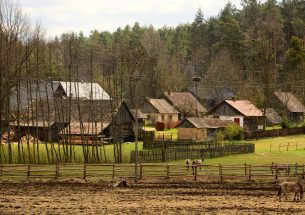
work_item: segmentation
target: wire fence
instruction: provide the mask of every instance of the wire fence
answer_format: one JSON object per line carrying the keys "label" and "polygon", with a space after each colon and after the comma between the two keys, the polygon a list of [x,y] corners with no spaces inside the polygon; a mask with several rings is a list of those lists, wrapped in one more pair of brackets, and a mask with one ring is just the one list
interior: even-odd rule
{"label": "wire fence", "polygon": [[26,181],[46,179],[56,180],[65,179],[74,179],[76,178],[84,180],[86,179],[91,180],[96,179],[104,181],[112,181],[126,179],[135,179],[136,176],[138,180],[149,181],[153,179],[162,180],[170,179],[173,180],[203,180],[207,182],[214,182],[212,181],[223,182],[232,180],[247,181],[251,181],[255,180],[265,182],[284,180],[304,179],[305,175],[305,164],[281,164],[261,165],[240,164],[238,165],[210,165],[206,164],[196,165],[170,164],[147,164],[139,163],[137,166],[137,171],[135,171],[136,167],[134,164],[126,164],[122,165],[116,164],[67,164],[45,165],[32,165],[28,164],[8,165],[0,165],[0,181],[11,180],[18,181],[16,180]]}
{"label": "wire fence", "polygon": [[299,142],[287,142],[283,143],[275,144],[270,144],[269,150],[270,152],[279,151],[277,152],[286,151],[292,151],[305,150],[305,143]]}

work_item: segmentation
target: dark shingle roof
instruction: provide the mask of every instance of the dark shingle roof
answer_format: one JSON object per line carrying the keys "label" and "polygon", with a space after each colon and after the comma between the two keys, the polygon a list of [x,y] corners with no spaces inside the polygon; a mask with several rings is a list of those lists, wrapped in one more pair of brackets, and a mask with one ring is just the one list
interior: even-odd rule
{"label": "dark shingle roof", "polygon": [[[196,128],[223,128],[227,126],[233,122],[229,120],[224,120],[212,118],[187,118],[183,121],[188,121],[189,122]],[[180,125],[183,126],[183,122]],[[179,127],[181,126],[177,126]]]}
{"label": "dark shingle roof", "polygon": [[282,121],[282,119],[276,111],[272,108],[267,108],[266,111],[266,116],[267,120],[271,123],[270,124],[276,125],[274,124],[280,124]]}
{"label": "dark shingle roof", "polygon": [[305,108],[301,102],[290,92],[283,92],[277,91],[279,92],[274,92],[274,94],[279,100],[283,105],[285,105],[290,112],[298,112],[300,113],[305,112]]}
{"label": "dark shingle roof", "polygon": [[188,92],[164,92],[163,95],[167,100],[169,100],[172,105],[177,109],[181,111],[180,109],[186,109],[184,108],[190,109],[190,110],[195,112],[197,107],[198,112],[202,113],[206,113],[207,111],[200,103],[192,93]]}

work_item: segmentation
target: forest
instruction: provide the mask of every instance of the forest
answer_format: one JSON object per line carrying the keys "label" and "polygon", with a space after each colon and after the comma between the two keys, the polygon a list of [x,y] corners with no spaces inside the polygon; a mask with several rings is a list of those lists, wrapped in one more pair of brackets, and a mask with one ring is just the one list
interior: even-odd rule
{"label": "forest", "polygon": [[[24,81],[30,82],[39,79],[46,79],[69,81],[92,81],[100,83],[112,97],[118,100],[126,100],[130,106],[135,106],[135,94],[140,100],[149,97],[158,97],[162,92],[167,90],[180,91],[192,85],[192,77],[198,76],[203,79],[197,86],[202,87],[220,88],[227,87],[233,90],[238,98],[248,99],[260,107],[266,103],[271,92],[275,90],[292,91],[304,100],[305,76],[305,51],[304,47],[305,39],[305,0],[268,0],[264,3],[254,0],[242,0],[242,8],[238,9],[229,2],[225,6],[216,17],[205,17],[200,7],[194,14],[194,19],[192,23],[187,23],[174,27],[164,27],[157,29],[152,26],[142,26],[138,23],[119,28],[115,32],[101,31],[93,28],[90,35],[86,36],[81,32],[68,32],[51,39],[47,39],[41,26],[33,27],[23,13],[21,8],[11,1],[1,1],[0,40],[0,95],[1,101],[5,100],[13,87]],[[1,110],[4,111],[5,102],[1,102]]]}

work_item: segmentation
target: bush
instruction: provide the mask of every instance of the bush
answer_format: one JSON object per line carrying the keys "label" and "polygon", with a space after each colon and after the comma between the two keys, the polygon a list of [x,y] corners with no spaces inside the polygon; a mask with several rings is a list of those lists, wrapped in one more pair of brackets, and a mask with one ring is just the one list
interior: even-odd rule
{"label": "bush", "polygon": [[224,129],[223,133],[224,137],[224,139],[232,141],[235,140],[242,140],[243,138],[243,133],[244,129],[238,125],[234,123],[233,123],[229,125]]}
{"label": "bush", "polygon": [[284,117],[282,123],[281,121],[281,126],[283,129],[286,128],[290,128],[291,127],[291,123],[289,119],[285,117],[285,119]]}

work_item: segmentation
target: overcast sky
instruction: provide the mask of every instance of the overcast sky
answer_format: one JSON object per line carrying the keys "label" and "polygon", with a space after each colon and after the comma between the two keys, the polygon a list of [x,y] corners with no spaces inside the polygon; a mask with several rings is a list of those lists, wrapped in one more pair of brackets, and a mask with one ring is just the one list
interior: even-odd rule
{"label": "overcast sky", "polygon": [[[125,27],[127,24],[132,25],[137,21],[142,25],[147,25],[151,24],[157,28],[164,26],[176,26],[181,23],[188,23],[193,21],[197,9],[201,6],[205,17],[216,16],[229,0],[19,0],[19,3],[23,10],[29,17],[33,24],[40,23],[45,29],[48,36],[60,35],[62,33],[72,31],[79,32],[82,30],[87,36],[91,30],[108,31],[114,32],[119,27]],[[241,0],[231,0],[231,2],[239,8]]]}

